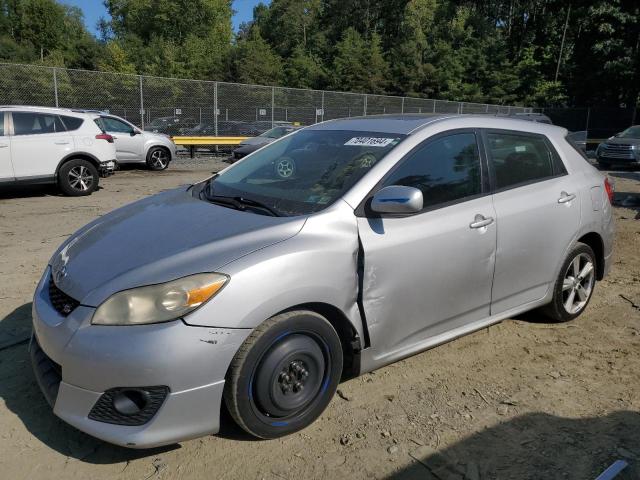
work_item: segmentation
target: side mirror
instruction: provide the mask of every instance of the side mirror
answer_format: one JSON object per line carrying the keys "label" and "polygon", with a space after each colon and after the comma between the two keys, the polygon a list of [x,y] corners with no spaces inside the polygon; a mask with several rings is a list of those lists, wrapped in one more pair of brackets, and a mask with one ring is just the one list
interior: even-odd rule
{"label": "side mirror", "polygon": [[132,136],[138,135],[142,133],[141,131],[137,129],[133,129],[130,134]]}
{"label": "side mirror", "polygon": [[376,213],[399,214],[410,214],[420,212],[423,207],[423,196],[421,190],[413,187],[392,185],[383,188],[376,193],[372,199],[371,204],[371,209]]}

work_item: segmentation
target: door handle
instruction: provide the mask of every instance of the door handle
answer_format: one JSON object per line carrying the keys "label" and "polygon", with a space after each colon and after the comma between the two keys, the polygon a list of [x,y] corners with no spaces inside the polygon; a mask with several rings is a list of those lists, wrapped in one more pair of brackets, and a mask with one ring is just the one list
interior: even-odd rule
{"label": "door handle", "polygon": [[477,229],[485,227],[493,223],[495,218],[491,217],[485,217],[481,214],[477,214],[475,217],[474,222],[470,223],[469,226],[472,229]]}
{"label": "door handle", "polygon": [[558,203],[562,204],[565,203],[569,202],[576,198],[576,194],[570,194],[565,191],[561,191],[561,197],[558,199]]}
{"label": "door handle", "polygon": [[53,142],[57,145],[67,145],[71,142],[65,141],[56,141],[58,142]]}

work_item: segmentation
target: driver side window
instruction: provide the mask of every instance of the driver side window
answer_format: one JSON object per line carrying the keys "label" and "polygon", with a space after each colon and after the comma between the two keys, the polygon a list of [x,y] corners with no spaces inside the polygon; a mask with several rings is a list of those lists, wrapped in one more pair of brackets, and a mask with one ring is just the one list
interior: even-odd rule
{"label": "driver side window", "polygon": [[454,202],[465,198],[474,196],[481,193],[481,163],[475,133],[465,132],[446,136],[427,141],[405,157],[399,167],[394,170],[384,182],[383,187],[394,185],[410,186],[421,190],[423,194],[423,209],[429,209],[435,206]]}

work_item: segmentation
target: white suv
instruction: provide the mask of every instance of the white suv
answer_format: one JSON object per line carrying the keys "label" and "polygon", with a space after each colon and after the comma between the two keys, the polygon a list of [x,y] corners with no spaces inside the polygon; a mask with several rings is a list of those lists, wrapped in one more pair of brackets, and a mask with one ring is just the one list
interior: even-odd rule
{"label": "white suv", "polygon": [[72,196],[88,195],[97,189],[100,176],[108,176],[114,172],[116,153],[113,137],[102,130],[95,121],[100,115],[56,108],[23,106],[0,106],[0,185],[12,183],[56,183],[64,194]]}

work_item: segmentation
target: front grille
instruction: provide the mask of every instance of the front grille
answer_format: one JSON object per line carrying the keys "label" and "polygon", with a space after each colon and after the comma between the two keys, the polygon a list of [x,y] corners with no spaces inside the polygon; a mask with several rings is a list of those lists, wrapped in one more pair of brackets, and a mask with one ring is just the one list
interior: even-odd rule
{"label": "front grille", "polygon": [[[88,417],[93,420],[105,423],[128,426],[138,426],[147,423],[156,413],[162,405],[170,389],[165,386],[154,386],[156,387],[124,388],[113,388],[103,393],[91,410]],[[141,390],[146,392],[148,400],[145,406],[137,413],[129,415],[118,412],[114,407],[114,398],[121,392],[127,390]]]}
{"label": "front grille", "polygon": [[67,316],[81,303],[66,294],[56,286],[51,275],[49,286],[49,295],[50,301],[55,310],[63,316]]}
{"label": "front grille", "polygon": [[631,145],[627,144],[604,144],[601,149],[600,156],[609,158],[613,158],[631,160],[635,159],[634,153]]}
{"label": "front grille", "polygon": [[59,388],[62,377],[62,370],[60,365],[51,360],[41,348],[34,334],[31,341],[30,352],[30,356],[34,373],[38,384],[47,401],[52,408],[57,398]]}

